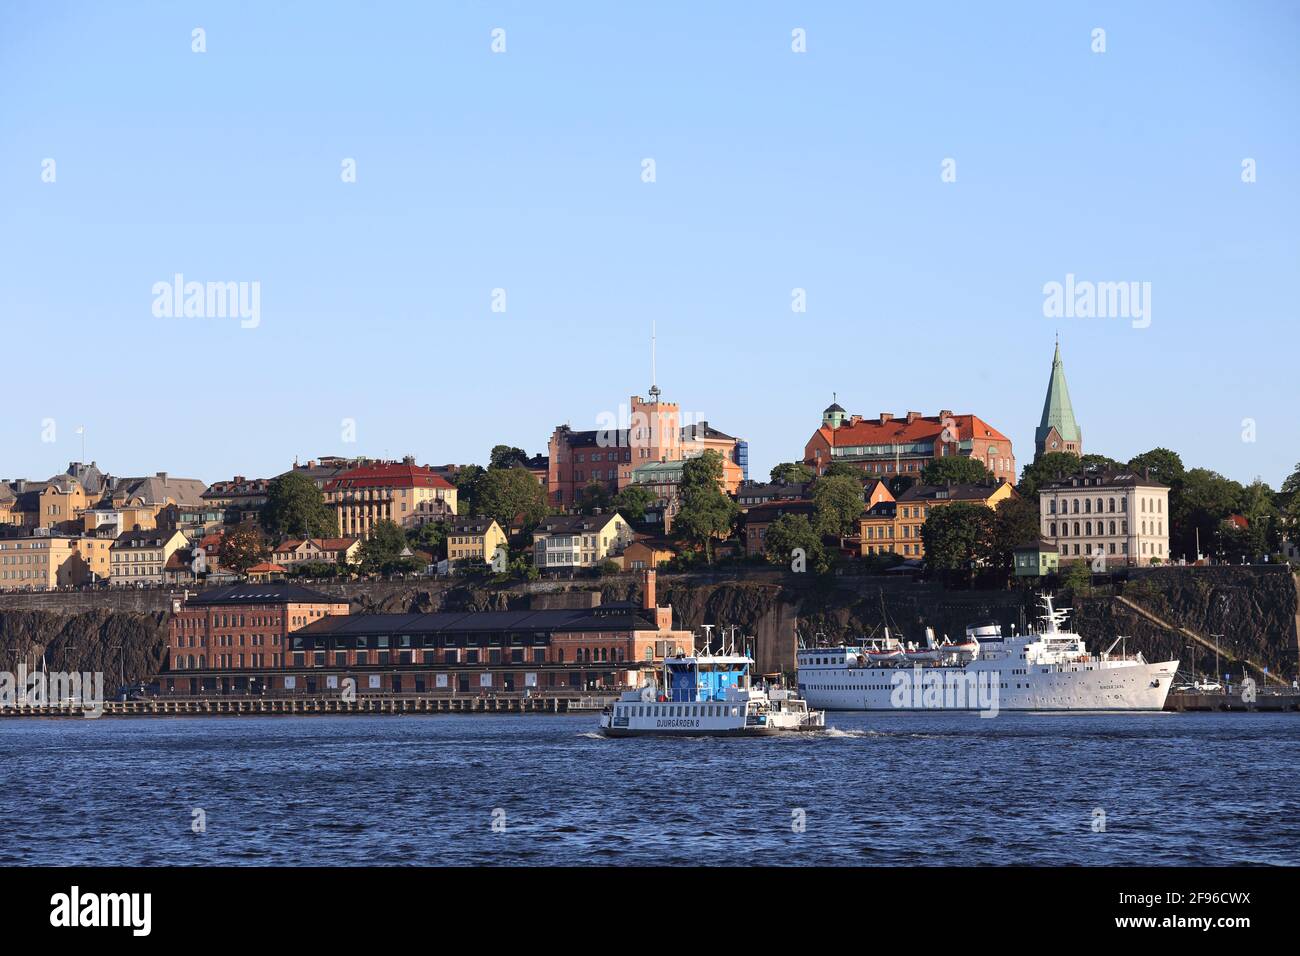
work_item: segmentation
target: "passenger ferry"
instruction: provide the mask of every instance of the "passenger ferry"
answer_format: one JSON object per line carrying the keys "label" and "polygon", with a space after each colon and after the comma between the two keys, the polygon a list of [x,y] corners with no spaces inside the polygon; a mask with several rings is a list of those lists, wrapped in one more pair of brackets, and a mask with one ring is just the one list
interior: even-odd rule
{"label": "passenger ferry", "polygon": [[1149,664],[1140,653],[1131,656],[1113,651],[1124,638],[1117,638],[1105,652],[1091,654],[1079,634],[1064,629],[1069,609],[1055,609],[1050,595],[1042,597],[1042,627],[1028,634],[1004,636],[996,623],[967,627],[963,641],[936,641],[929,628],[925,646],[905,643],[890,635],[855,646],[801,648],[797,653],[799,690],[810,706],[834,710],[917,710],[940,709],[991,711],[1161,711],[1177,671],[1178,660]]}
{"label": "passenger ferry", "polygon": [[810,709],[805,701],[788,689],[754,684],[751,679],[752,658],[734,651],[715,654],[707,652],[692,657],[681,654],[663,661],[660,681],[651,681],[637,690],[626,692],[600,715],[600,731],[608,737],[657,736],[760,736],[825,729],[825,712]]}

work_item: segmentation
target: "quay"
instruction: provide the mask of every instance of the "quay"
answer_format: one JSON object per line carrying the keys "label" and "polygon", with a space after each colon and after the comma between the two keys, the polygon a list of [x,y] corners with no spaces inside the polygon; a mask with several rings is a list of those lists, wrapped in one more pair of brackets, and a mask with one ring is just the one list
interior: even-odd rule
{"label": "quay", "polygon": [[[334,696],[255,697],[157,697],[146,699],[102,702],[103,716],[133,717],[188,716],[260,716],[363,715],[386,716],[429,714],[590,714],[602,711],[614,698],[605,696],[521,695],[457,696],[403,695],[368,695],[349,700]],[[18,704],[0,707],[0,717],[85,717],[87,709],[83,704]]]}
{"label": "quay", "polygon": [[1300,690],[1290,689],[1266,689],[1260,688],[1253,700],[1247,700],[1239,693],[1171,692],[1166,699],[1165,710],[1180,712],[1200,712],[1212,711],[1225,712],[1300,712]]}

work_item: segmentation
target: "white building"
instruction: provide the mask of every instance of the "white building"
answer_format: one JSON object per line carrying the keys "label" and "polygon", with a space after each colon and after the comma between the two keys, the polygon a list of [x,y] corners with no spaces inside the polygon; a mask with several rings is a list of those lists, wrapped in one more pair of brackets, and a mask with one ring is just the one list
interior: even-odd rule
{"label": "white building", "polygon": [[605,560],[621,554],[633,540],[633,529],[622,516],[616,512],[611,514],[584,516],[558,516],[545,519],[534,532],[534,562],[539,570],[569,570],[595,567]]}
{"label": "white building", "polygon": [[1059,481],[1044,485],[1039,489],[1041,536],[1057,548],[1062,562],[1077,560],[1095,561],[1100,552],[1106,565],[1145,565],[1169,562],[1169,486],[1134,473],[1106,473],[1098,471],[1085,471]]}

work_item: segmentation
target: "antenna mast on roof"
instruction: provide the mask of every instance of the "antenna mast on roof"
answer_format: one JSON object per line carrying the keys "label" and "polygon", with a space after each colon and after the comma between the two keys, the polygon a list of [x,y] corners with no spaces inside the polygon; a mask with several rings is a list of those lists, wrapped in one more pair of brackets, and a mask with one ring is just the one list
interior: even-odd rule
{"label": "antenna mast on roof", "polygon": [[652,402],[657,402],[660,394],[657,384],[656,353],[656,322],[652,319],[651,353],[652,383],[649,392]]}

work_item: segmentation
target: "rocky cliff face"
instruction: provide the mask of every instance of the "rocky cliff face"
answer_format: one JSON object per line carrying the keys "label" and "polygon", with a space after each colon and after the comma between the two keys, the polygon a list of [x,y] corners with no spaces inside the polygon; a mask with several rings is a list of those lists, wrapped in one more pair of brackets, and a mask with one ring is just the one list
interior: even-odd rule
{"label": "rocky cliff face", "polygon": [[[749,640],[761,672],[792,671],[798,639],[853,640],[887,626],[906,639],[921,641],[928,625],[939,635],[960,636],[969,623],[992,621],[1022,630],[1037,612],[1030,591],[946,591],[940,585],[882,576],[820,580],[759,569],[740,578],[723,575],[659,575],[658,602],[673,605],[676,626],[697,631],[701,625],[734,626]],[[1223,634],[1223,660],[1244,657],[1288,677],[1296,672],[1300,637],[1300,584],[1285,568],[1154,568],[1135,574],[1117,592],[1168,622],[1206,635]],[[20,660],[37,660],[44,651],[49,669],[104,671],[107,685],[116,685],[121,644],[127,681],[153,676],[164,658],[167,612],[100,609],[63,614],[12,606],[19,601],[9,596],[0,607],[0,668],[12,671]],[[441,610],[515,610],[527,608],[537,594],[599,590],[603,601],[641,601],[640,581],[631,575],[586,582],[534,584],[508,589],[485,589],[445,583],[350,585],[321,588],[348,597],[353,613],[426,612]],[[1129,637],[1128,649],[1142,651],[1149,660],[1189,659],[1186,638],[1145,619],[1110,594],[1077,599],[1075,626],[1095,650],[1103,650],[1119,633]],[[1214,651],[1194,650],[1198,672],[1214,671]]]}
{"label": "rocky cliff face", "polygon": [[[1296,674],[1300,640],[1300,579],[1283,568],[1235,567],[1153,568],[1136,575],[1119,590],[1124,597],[1169,623],[1187,628],[1211,641],[1219,634],[1220,653],[1218,673],[1241,674],[1241,658],[1289,678]],[[1151,621],[1109,595],[1077,600],[1077,625],[1079,632],[1099,641],[1103,635],[1128,635],[1130,649],[1141,649],[1148,660],[1179,659],[1181,668],[1203,674],[1215,674],[1215,652]]]}
{"label": "rocky cliff face", "polygon": [[166,645],[166,627],[163,614],[144,614],[126,611],[98,610],[69,614],[60,614],[48,611],[0,609],[0,669],[14,674],[23,661],[31,671],[39,666],[44,655],[44,667],[49,671],[103,672],[105,691],[110,694],[120,684],[151,679],[161,669]]}

